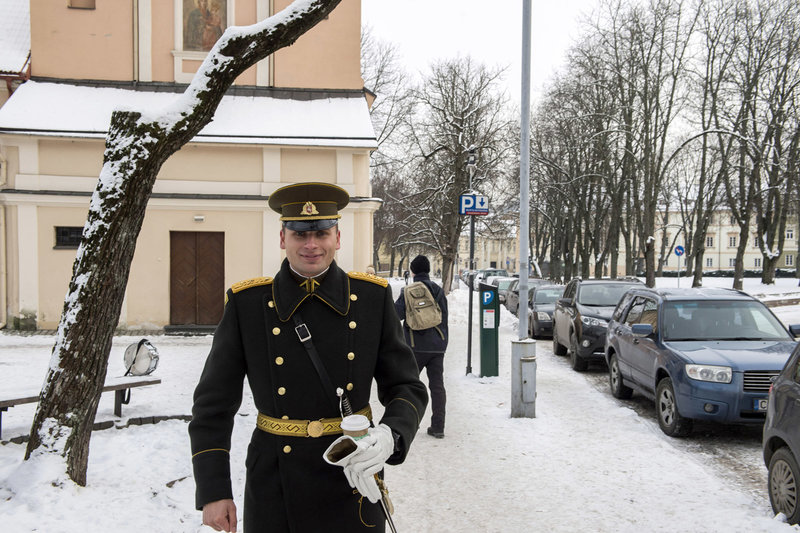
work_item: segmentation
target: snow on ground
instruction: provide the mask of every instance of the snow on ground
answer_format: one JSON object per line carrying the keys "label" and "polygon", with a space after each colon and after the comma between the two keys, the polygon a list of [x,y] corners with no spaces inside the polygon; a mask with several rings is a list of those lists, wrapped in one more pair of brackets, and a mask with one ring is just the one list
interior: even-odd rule
{"label": "snow on ground", "polygon": [[[387,468],[387,479],[396,508],[395,519],[399,532],[617,531],[768,532],[800,531],[772,516],[766,492],[755,494],[722,478],[710,462],[715,458],[689,452],[661,433],[655,420],[646,418],[589,384],[584,375],[572,371],[562,358],[553,356],[549,340],[537,343],[537,388],[536,419],[510,419],[510,347],[517,334],[517,319],[501,310],[499,377],[481,377],[477,309],[473,313],[473,374],[466,376],[467,316],[468,291],[462,286],[449,296],[451,341],[446,358],[447,420],[445,440],[427,437],[428,412],[405,464]],[[7,442],[0,446],[0,513],[3,531],[18,532],[79,533],[87,530],[129,532],[189,532],[212,531],[202,527],[200,513],[193,509],[193,487],[186,421],[171,420],[155,424],[97,431],[92,436],[87,488],[64,482],[55,488],[49,483],[58,477],[52,465],[23,463],[24,446]],[[190,414],[191,396],[211,342],[211,337],[150,337],[162,356],[155,375],[163,379],[162,385],[133,390],[131,404],[123,407],[123,418],[113,416],[113,394],[103,394],[96,420],[114,420],[123,426],[129,418]],[[54,340],[52,336],[23,336],[0,333],[0,390],[5,393],[40,389]],[[241,507],[246,447],[256,418],[249,394],[235,423],[232,456],[235,494]],[[28,433],[35,407],[26,404],[3,412],[3,439]],[[745,290],[766,299],[800,297],[796,279],[779,279],[775,286],[763,286],[756,280],[745,280]],[[140,337],[115,337],[108,375],[121,375],[123,349]],[[800,306],[775,308],[784,323],[800,323]],[[730,286],[730,279],[706,278],[705,286]],[[391,280],[397,295],[403,280]],[[659,280],[659,285],[675,284],[675,278]],[[381,409],[373,396],[373,408]]]}

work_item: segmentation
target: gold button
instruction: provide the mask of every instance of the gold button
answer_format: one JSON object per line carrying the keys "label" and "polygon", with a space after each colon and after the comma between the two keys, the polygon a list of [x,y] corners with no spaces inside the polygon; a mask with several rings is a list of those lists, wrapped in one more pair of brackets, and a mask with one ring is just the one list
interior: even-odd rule
{"label": "gold button", "polygon": [[347,358],[352,361],[355,357],[355,354],[353,352],[349,352],[347,355]]}
{"label": "gold button", "polygon": [[280,357],[276,357],[275,361],[276,365],[281,365],[284,363],[284,359],[283,358],[279,356]]}
{"label": "gold button", "polygon": [[285,395],[286,391],[287,390],[283,387],[279,387],[278,390],[278,394],[281,395]]}
{"label": "gold button", "polygon": [[285,447],[284,445],[283,451],[284,453],[289,454],[292,450],[291,446],[287,445]]}
{"label": "gold button", "polygon": [[268,303],[268,307],[273,308],[274,308],[274,301],[269,301]]}
{"label": "gold button", "polygon": [[272,330],[273,335],[277,335],[276,336],[280,334],[280,328],[276,327]]}
{"label": "gold button", "polygon": [[358,298],[359,297],[355,294],[351,294],[350,297],[351,301],[356,301]]}
{"label": "gold button", "polygon": [[355,329],[356,327],[356,323],[355,321],[351,321],[349,324],[349,328],[351,329]]}
{"label": "gold button", "polygon": [[354,387],[353,383],[348,383],[346,386],[346,387],[348,391],[352,391]]}
{"label": "gold button", "polygon": [[288,415],[284,415],[283,414],[282,419],[287,420],[289,419]]}
{"label": "gold button", "polygon": [[323,435],[324,431],[324,426],[322,422],[318,420],[310,421],[307,427],[308,436],[313,438],[317,438]]}

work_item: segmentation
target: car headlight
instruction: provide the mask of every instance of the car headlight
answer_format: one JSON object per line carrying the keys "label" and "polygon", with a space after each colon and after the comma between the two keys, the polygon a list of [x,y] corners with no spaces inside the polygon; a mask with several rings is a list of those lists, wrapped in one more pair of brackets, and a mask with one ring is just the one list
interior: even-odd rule
{"label": "car headlight", "polygon": [[732,370],[730,367],[706,365],[687,364],[685,367],[687,375],[691,378],[696,380],[720,383],[730,383],[732,379]]}
{"label": "car headlight", "polygon": [[551,319],[550,315],[548,313],[544,312],[537,312],[537,319],[540,321],[550,321]]}
{"label": "car headlight", "polygon": [[587,326],[594,327],[607,327],[608,321],[602,319],[590,317],[583,316],[581,319],[582,323]]}

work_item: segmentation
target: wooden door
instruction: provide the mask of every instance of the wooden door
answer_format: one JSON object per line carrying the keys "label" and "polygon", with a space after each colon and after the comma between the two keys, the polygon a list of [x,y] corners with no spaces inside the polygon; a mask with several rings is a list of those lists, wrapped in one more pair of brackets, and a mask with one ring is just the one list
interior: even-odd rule
{"label": "wooden door", "polygon": [[216,325],[221,318],[224,306],[224,232],[170,232],[170,325]]}

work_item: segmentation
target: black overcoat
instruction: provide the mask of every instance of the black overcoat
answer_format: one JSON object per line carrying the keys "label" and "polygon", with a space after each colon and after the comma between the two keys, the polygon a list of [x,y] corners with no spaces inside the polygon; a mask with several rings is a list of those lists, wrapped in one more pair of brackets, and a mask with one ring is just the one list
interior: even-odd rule
{"label": "black overcoat", "polygon": [[[270,417],[309,420],[339,416],[295,330],[292,315],[299,312],[334,385],[346,390],[355,412],[369,404],[372,381],[376,382],[379,401],[386,407],[380,422],[388,425],[396,435],[395,452],[387,463],[401,464],[416,433],[428,401],[425,385],[419,380],[416,362],[403,337],[388,283],[381,278],[358,273],[344,273],[334,262],[318,287],[311,292],[297,282],[285,260],[276,278],[258,278],[234,285],[227,293],[226,305],[194,397],[193,417],[189,426],[198,509],[211,501],[232,498],[229,454],[234,417],[241,403],[244,376],[248,379],[258,411]],[[326,464],[321,455],[337,435],[316,438],[276,436],[255,428],[248,448],[243,525],[246,532],[385,531],[380,505],[372,504],[348,486],[341,467]]]}

